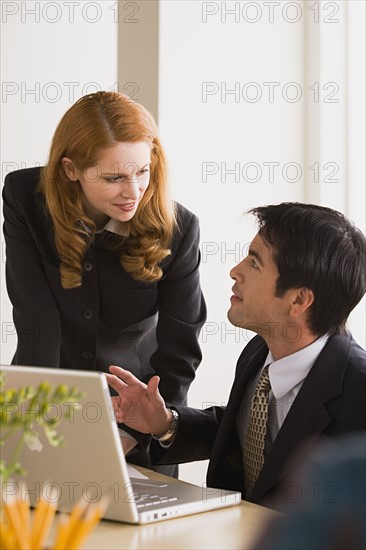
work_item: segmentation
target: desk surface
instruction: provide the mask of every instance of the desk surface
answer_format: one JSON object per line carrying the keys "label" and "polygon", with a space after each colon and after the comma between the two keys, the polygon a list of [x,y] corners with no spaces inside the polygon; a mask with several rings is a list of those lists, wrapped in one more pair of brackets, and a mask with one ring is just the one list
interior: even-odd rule
{"label": "desk surface", "polygon": [[[278,514],[274,511],[248,502],[242,501],[239,505],[229,508],[192,515],[145,525],[132,525],[102,520],[88,538],[84,546],[84,550],[161,549],[228,549],[252,550],[254,541],[263,530],[268,520]],[[149,477],[155,479],[163,480],[165,476],[139,467],[138,469]],[[177,479],[173,481],[180,483]]]}

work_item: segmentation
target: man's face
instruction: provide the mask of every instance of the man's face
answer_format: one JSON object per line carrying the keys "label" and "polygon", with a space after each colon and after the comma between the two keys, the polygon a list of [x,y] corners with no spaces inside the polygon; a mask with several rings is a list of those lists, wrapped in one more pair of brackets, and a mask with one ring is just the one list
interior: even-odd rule
{"label": "man's face", "polygon": [[281,298],[275,296],[276,284],[279,273],[273,259],[273,249],[257,234],[251,243],[247,257],[230,271],[230,275],[235,281],[233,288],[233,295],[231,299],[231,306],[228,312],[228,318],[233,325],[254,331],[264,337],[273,334],[274,328],[283,326],[288,322],[289,304],[286,293]]}

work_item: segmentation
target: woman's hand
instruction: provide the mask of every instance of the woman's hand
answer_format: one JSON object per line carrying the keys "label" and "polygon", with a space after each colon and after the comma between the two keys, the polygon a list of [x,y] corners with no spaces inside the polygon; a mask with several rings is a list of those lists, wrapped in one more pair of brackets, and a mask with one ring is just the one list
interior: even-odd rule
{"label": "woman's hand", "polygon": [[170,410],[165,407],[165,403],[158,389],[159,377],[155,376],[150,379],[147,385],[138,380],[132,373],[118,366],[110,366],[109,369],[112,374],[106,374],[107,380],[109,385],[118,392],[118,396],[112,398],[115,416],[117,422],[122,423],[135,430],[145,433],[152,433],[156,435],[162,435],[168,430],[172,423],[173,418]]}

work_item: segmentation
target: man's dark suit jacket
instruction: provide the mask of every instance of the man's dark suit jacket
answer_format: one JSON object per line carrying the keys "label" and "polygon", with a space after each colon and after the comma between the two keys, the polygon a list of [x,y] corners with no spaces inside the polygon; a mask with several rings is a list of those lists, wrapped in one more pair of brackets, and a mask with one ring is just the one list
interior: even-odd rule
{"label": "man's dark suit jacket", "polygon": [[[4,207],[4,232],[7,258],[6,271],[8,293],[13,306],[13,316],[18,338],[13,364],[105,371],[112,364],[120,365],[130,370],[140,379],[146,382],[155,374],[160,375],[162,394],[167,402],[176,405],[185,404],[187,392],[202,357],[197,337],[206,317],[206,309],[199,281],[199,227],[197,217],[177,203],[178,228],[174,235],[170,255],[162,262],[163,277],[159,282],[149,283],[134,280],[121,266],[118,254],[110,249],[121,238],[107,231],[97,233],[83,260],[82,286],[64,290],[61,285],[59,269],[60,262],[53,236],[53,227],[45,206],[43,194],[37,192],[41,168],[32,168],[13,172],[6,177],[3,191]],[[135,432],[136,438],[146,446],[147,438]],[[134,457],[135,463],[152,464]]]}
{"label": "man's dark suit jacket", "polygon": [[175,441],[167,451],[163,450],[159,443],[153,442],[151,446],[152,461],[163,464],[210,459],[207,477],[207,486],[241,491],[244,499],[278,509],[301,496],[302,489],[298,479],[291,477],[293,470],[301,458],[301,452],[315,444],[322,437],[334,437],[340,434],[366,430],[366,386],[365,382],[366,366],[366,352],[353,340],[351,333],[330,337],[304,382],[264,462],[264,466],[250,495],[244,495],[244,476],[241,450],[237,433],[236,420],[243,394],[248,383],[263,365],[268,352],[268,347],[260,336],[254,337],[244,349],[238,361],[235,378],[228,403],[226,408],[216,407],[200,410],[187,407],[176,407],[180,415],[179,427]]}

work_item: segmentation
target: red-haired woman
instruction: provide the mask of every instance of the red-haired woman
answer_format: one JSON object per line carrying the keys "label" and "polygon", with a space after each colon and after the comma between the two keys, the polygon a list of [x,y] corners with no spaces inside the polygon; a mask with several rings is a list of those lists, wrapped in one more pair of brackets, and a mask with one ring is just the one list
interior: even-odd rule
{"label": "red-haired woman", "polygon": [[[164,154],[153,118],[144,107],[121,94],[110,92],[99,92],[81,98],[63,116],[53,137],[48,164],[44,167],[21,170],[8,174],[4,187],[4,231],[7,248],[7,284],[18,340],[13,364],[105,371],[113,364],[124,366],[145,382],[155,374],[159,374],[161,393],[169,404],[183,404],[201,358],[198,335],[207,314],[199,282],[199,230],[197,217],[169,198]],[[150,439],[134,433],[140,444],[130,452],[131,462],[151,466],[143,451]],[[130,448],[136,441],[124,439],[125,448]],[[175,467],[165,467],[164,472],[172,474]]]}

